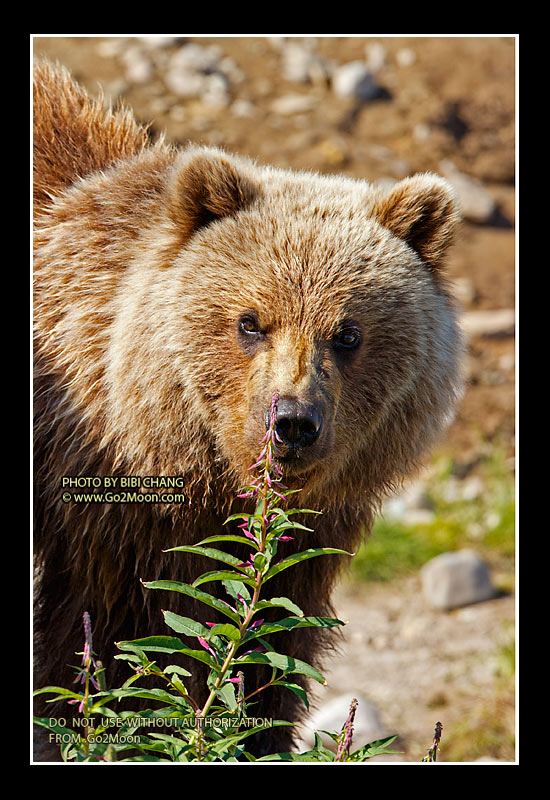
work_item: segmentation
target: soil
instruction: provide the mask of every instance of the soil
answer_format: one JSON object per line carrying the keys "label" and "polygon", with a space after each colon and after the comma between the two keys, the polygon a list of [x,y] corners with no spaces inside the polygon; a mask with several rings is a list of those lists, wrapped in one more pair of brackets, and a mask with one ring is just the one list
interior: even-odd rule
{"label": "soil", "polygon": [[[397,179],[419,171],[440,171],[445,158],[466,175],[478,179],[497,202],[497,213],[483,225],[464,221],[448,263],[448,276],[465,311],[512,309],[515,304],[515,37],[483,36],[461,37],[326,37],[293,40],[336,65],[377,57],[376,83],[380,91],[368,103],[336,95],[329,80],[321,75],[307,81],[291,81],[283,74],[281,53],[285,43],[280,38],[235,36],[191,37],[184,41],[206,46],[214,45],[237,66],[240,76],[229,84],[229,104],[217,106],[204,103],[200,97],[182,99],[166,86],[163,67],[182,43],[147,50],[146,44],[130,38],[49,36],[33,38],[34,55],[45,55],[65,65],[94,94],[101,83],[106,95],[131,107],[139,121],[150,124],[153,136],[164,131],[169,140],[184,145],[190,141],[216,145],[279,166],[333,173],[338,172],[367,180]],[[486,706],[488,695],[496,696],[490,657],[501,641],[502,621],[514,619],[514,600],[511,594],[446,615],[427,609],[421,598],[417,577],[359,589],[346,585],[341,589],[339,616],[350,620],[343,653],[327,673],[332,694],[357,688],[378,706],[390,732],[399,731],[407,752],[403,760],[419,761],[430,744],[435,721],[445,714],[444,728],[460,720],[465,704]],[[459,411],[440,449],[453,455],[457,471],[467,475],[494,448],[504,453],[509,467],[513,471],[515,418],[515,338],[504,335],[470,339],[467,362],[467,389]],[[142,83],[127,77],[128,51],[137,49],[155,64],[151,75]],[[274,102],[288,95],[299,95],[305,101],[296,113],[275,113]],[[500,711],[506,731],[513,731],[513,709],[509,696]],[[512,745],[498,749],[497,757],[513,761]]]}

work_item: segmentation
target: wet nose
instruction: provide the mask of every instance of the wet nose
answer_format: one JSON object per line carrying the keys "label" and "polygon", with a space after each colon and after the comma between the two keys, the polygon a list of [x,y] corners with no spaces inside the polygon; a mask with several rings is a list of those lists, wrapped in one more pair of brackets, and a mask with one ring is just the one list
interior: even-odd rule
{"label": "wet nose", "polygon": [[310,446],[316,441],[320,434],[322,426],[322,418],[314,405],[310,403],[291,398],[280,398],[278,405],[278,411],[275,429],[283,444],[293,448],[305,447]]}

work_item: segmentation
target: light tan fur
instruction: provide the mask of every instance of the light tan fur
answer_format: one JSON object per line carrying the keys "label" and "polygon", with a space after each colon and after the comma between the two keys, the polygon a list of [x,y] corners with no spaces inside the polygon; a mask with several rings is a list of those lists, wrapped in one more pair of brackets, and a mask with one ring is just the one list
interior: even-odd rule
{"label": "light tan fur", "polygon": [[[145,592],[138,579],[172,578],[191,582],[201,565],[160,551],[219,531],[226,516],[238,507],[233,499],[257,456],[272,392],[315,406],[324,421],[320,437],[286,464],[285,482],[302,490],[298,504],[323,510],[307,540],[287,543],[286,550],[332,545],[354,551],[371,526],[374,512],[383,495],[415,470],[451,416],[460,390],[460,341],[453,307],[444,284],[443,260],[458,218],[450,185],[433,174],[416,175],[384,191],[363,181],[269,168],[213,148],[174,149],[161,140],[153,144],[127,112],[106,112],[75,85],[65,70],[40,62],[35,68],[35,223],[36,490],[36,556],[41,577],[37,594],[37,683],[62,685],[71,677],[64,667],[81,647],[81,614],[88,609],[94,622],[96,648],[107,664],[109,684],[125,679],[119,662],[111,662],[115,641],[162,631],[161,605],[189,615],[200,611],[160,592]],[[187,503],[180,506],[77,506],[60,501],[63,475],[178,475],[184,478]],[[282,573],[272,593],[289,596],[309,614],[331,614],[331,591],[340,567],[339,559],[324,556]],[[328,641],[317,632],[276,641],[295,655],[318,665]],[[297,697],[280,688],[256,712],[295,720],[299,713]],[[351,321],[361,332],[361,346],[344,356],[334,348],[339,330]],[[244,314],[253,314],[262,335],[251,344],[238,328]],[[289,747],[289,735],[280,729],[258,746],[260,752]]]}

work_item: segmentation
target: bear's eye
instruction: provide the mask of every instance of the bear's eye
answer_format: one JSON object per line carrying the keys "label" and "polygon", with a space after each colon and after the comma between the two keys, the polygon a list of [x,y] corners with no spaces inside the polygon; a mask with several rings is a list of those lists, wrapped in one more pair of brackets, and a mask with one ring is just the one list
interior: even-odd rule
{"label": "bear's eye", "polygon": [[236,325],[237,335],[237,340],[243,351],[251,356],[266,338],[266,331],[261,327],[257,317],[254,313],[245,313],[239,318]]}
{"label": "bear's eye", "polygon": [[336,333],[333,338],[333,344],[336,350],[352,350],[357,348],[361,341],[361,332],[357,326],[345,326]]}
{"label": "bear's eye", "polygon": [[255,318],[249,315],[245,315],[239,319],[239,330],[243,333],[249,335],[256,335],[261,334],[261,330],[257,321]]}

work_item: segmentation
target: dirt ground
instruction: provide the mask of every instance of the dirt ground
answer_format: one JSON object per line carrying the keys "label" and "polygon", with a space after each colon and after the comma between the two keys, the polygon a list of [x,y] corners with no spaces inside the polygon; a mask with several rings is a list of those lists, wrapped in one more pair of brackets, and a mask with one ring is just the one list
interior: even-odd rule
{"label": "dirt ground", "polygon": [[[466,312],[515,308],[515,63],[517,42],[514,37],[335,37],[304,38],[227,36],[181,38],[158,48],[142,38],[39,36],[32,40],[34,54],[60,61],[94,94],[102,84],[106,97],[132,107],[137,118],[175,143],[197,142],[216,145],[279,166],[335,173],[371,180],[398,179],[419,171],[441,172],[446,162],[478,182],[496,203],[495,212],[481,224],[465,220],[449,260],[448,273],[459,302]],[[498,645],[502,622],[514,618],[514,600],[511,595],[445,615],[429,612],[421,604],[417,580],[411,578],[388,585],[368,587],[359,594],[344,586],[341,593],[342,616],[351,620],[344,653],[328,674],[336,692],[355,686],[378,704],[390,733],[398,729],[408,751],[402,760],[418,761],[429,746],[434,723],[441,713],[457,721],[462,711],[460,697],[471,703],[493,691],[489,655]],[[513,471],[515,423],[515,342],[509,332],[470,338],[467,359],[467,389],[462,405],[440,449],[450,453],[466,475],[494,447],[502,451]],[[184,98],[166,78],[175,53],[190,43],[219,49],[216,62],[204,71],[225,73],[223,102],[206,102],[201,93]],[[375,90],[367,100],[337,95],[332,77],[336,68],[358,59],[372,65]],[[285,58],[291,44],[314,55],[307,77],[292,76]],[[506,708],[499,710],[505,727],[513,729],[513,709],[508,698]],[[512,745],[497,751],[502,761],[514,760]],[[443,691],[437,675],[447,666]]]}

